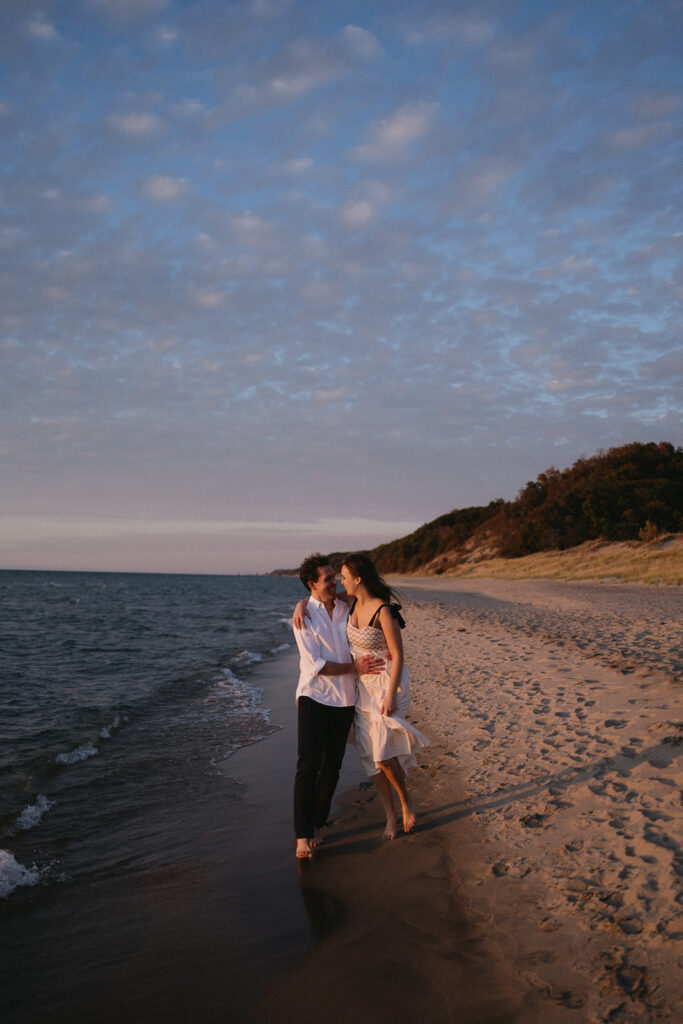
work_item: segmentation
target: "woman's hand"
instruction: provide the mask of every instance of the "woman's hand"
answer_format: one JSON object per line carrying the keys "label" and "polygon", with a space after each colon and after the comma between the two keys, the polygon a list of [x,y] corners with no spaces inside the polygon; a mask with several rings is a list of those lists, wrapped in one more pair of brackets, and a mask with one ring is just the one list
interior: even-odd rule
{"label": "woman's hand", "polygon": [[308,611],[308,604],[309,598],[300,600],[295,607],[292,620],[294,628],[302,630],[306,628],[306,618],[310,619],[311,617]]}
{"label": "woman's hand", "polygon": [[388,693],[387,695],[380,704],[380,715],[392,716],[395,710],[395,697],[390,697]]}

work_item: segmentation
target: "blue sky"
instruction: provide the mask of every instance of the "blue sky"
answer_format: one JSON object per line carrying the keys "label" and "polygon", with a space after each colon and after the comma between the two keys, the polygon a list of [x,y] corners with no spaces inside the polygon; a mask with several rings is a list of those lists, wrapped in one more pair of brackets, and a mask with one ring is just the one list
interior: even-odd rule
{"label": "blue sky", "polygon": [[370,546],[402,534],[451,509],[511,497],[541,471],[631,440],[682,443],[681,162],[683,5],[679,1],[429,3],[173,0],[5,0],[0,14],[2,178],[0,184],[0,453],[0,567],[239,572],[297,564],[309,551]]}

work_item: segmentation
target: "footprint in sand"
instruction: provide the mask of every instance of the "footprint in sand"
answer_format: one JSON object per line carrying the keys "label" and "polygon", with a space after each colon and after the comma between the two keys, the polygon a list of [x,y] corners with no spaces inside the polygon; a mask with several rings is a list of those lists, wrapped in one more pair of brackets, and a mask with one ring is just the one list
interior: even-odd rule
{"label": "footprint in sand", "polygon": [[518,820],[526,827],[532,829],[544,828],[549,816],[548,814],[533,813],[523,816]]}
{"label": "footprint in sand", "polygon": [[646,825],[643,834],[646,841],[660,848],[678,852],[681,850],[680,846],[671,836],[659,829]]}
{"label": "footprint in sand", "polygon": [[620,754],[625,757],[629,759],[633,759],[636,757],[637,753],[636,749],[631,746],[625,746],[620,749]]}

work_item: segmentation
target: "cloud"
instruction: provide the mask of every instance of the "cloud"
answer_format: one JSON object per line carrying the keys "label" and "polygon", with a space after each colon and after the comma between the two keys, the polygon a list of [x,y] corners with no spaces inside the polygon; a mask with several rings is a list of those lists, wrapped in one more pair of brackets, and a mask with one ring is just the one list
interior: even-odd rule
{"label": "cloud", "polygon": [[637,94],[634,98],[632,105],[635,112],[639,115],[649,120],[657,120],[674,116],[680,109],[683,104],[683,97],[680,93],[665,91],[661,92],[650,91]]}
{"label": "cloud", "polygon": [[110,125],[119,133],[133,138],[138,137],[143,138],[159,134],[164,129],[164,121],[157,115],[144,112],[123,113],[111,114],[108,119]]}
{"label": "cloud", "polygon": [[314,159],[307,157],[303,157],[301,158],[293,158],[286,161],[283,165],[284,170],[290,173],[298,174],[309,170],[314,164]]}
{"label": "cloud", "polygon": [[199,307],[208,310],[216,309],[222,306],[226,300],[226,296],[224,292],[216,290],[199,290],[194,293],[195,301]]}
{"label": "cloud", "polygon": [[476,12],[459,14],[450,12],[415,18],[412,22],[404,21],[404,31],[409,42],[419,45],[454,43],[468,47],[481,46],[491,41],[495,34],[496,24],[494,19]]}
{"label": "cloud", "polygon": [[276,225],[265,218],[247,209],[241,213],[229,215],[228,221],[233,238],[241,244],[249,248],[263,251],[267,249],[272,252],[273,248],[277,243],[279,237]]}
{"label": "cloud", "polygon": [[157,27],[153,34],[153,40],[159,45],[163,47],[172,47],[179,41],[180,34],[177,28],[165,25]]}
{"label": "cloud", "polygon": [[191,119],[195,119],[200,117],[206,112],[206,108],[204,104],[194,100],[184,99],[180,102],[171,104],[170,109],[171,113],[180,117]]}
{"label": "cloud", "polygon": [[340,38],[353,54],[365,60],[381,56],[384,52],[381,46],[373,34],[366,29],[352,25],[347,25],[340,34]]}
{"label": "cloud", "polygon": [[269,93],[277,99],[291,101],[338,78],[348,70],[348,56],[367,58],[381,51],[371,33],[348,25],[336,40],[330,43],[304,38],[296,39],[272,62],[268,85]]}
{"label": "cloud", "polygon": [[110,211],[112,205],[110,196],[99,194],[83,198],[83,208],[88,212],[100,214],[104,214]]}
{"label": "cloud", "polygon": [[371,203],[365,200],[357,200],[345,204],[339,212],[339,218],[342,223],[350,227],[357,228],[363,227],[370,223],[375,219],[376,213],[375,209]]}
{"label": "cloud", "polygon": [[[245,50],[235,50],[229,63],[227,62],[229,46],[223,56],[223,65],[216,73],[216,80],[222,87],[223,94],[214,111],[214,118],[219,122],[272,106],[294,104],[301,101],[308,95],[335,84],[360,70],[371,69],[374,61],[384,53],[375,36],[368,29],[350,25],[328,37],[309,33],[294,34],[279,46],[270,46],[265,57],[261,36],[262,27],[260,19],[250,24],[243,21],[225,28],[231,38],[245,38]],[[250,45],[254,48],[251,55],[248,49]],[[299,27],[295,18],[293,28]]]}
{"label": "cloud", "polygon": [[26,31],[30,37],[40,42],[49,43],[59,41],[61,37],[59,33],[52,24],[47,21],[43,12],[37,12],[26,24]]}
{"label": "cloud", "polygon": [[378,122],[371,131],[369,142],[354,149],[354,155],[357,159],[367,161],[380,161],[396,158],[414,143],[424,136],[432,124],[438,107],[436,103],[417,102],[404,105],[388,117]]}
{"label": "cloud", "polygon": [[183,197],[191,187],[189,181],[184,178],[175,178],[157,174],[145,180],[142,186],[143,194],[148,198],[158,202],[174,202]]}
{"label": "cloud", "polygon": [[126,24],[133,23],[151,18],[165,10],[169,4],[169,0],[85,0],[86,4],[112,22]]}

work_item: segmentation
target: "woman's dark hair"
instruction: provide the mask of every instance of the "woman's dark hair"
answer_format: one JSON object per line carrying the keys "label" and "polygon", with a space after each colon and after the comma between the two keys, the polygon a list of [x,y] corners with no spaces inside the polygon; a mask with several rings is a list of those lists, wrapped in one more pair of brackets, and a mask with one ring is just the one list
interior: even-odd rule
{"label": "woman's dark hair", "polygon": [[302,563],[299,570],[299,575],[302,582],[306,589],[310,591],[310,584],[317,582],[319,575],[319,570],[330,565],[329,557],[318,553],[314,553],[305,559]]}
{"label": "woman's dark hair", "polygon": [[343,565],[347,567],[355,577],[359,578],[371,595],[387,603],[400,603],[400,594],[390,587],[380,575],[369,556],[363,553],[351,553],[343,557]]}

